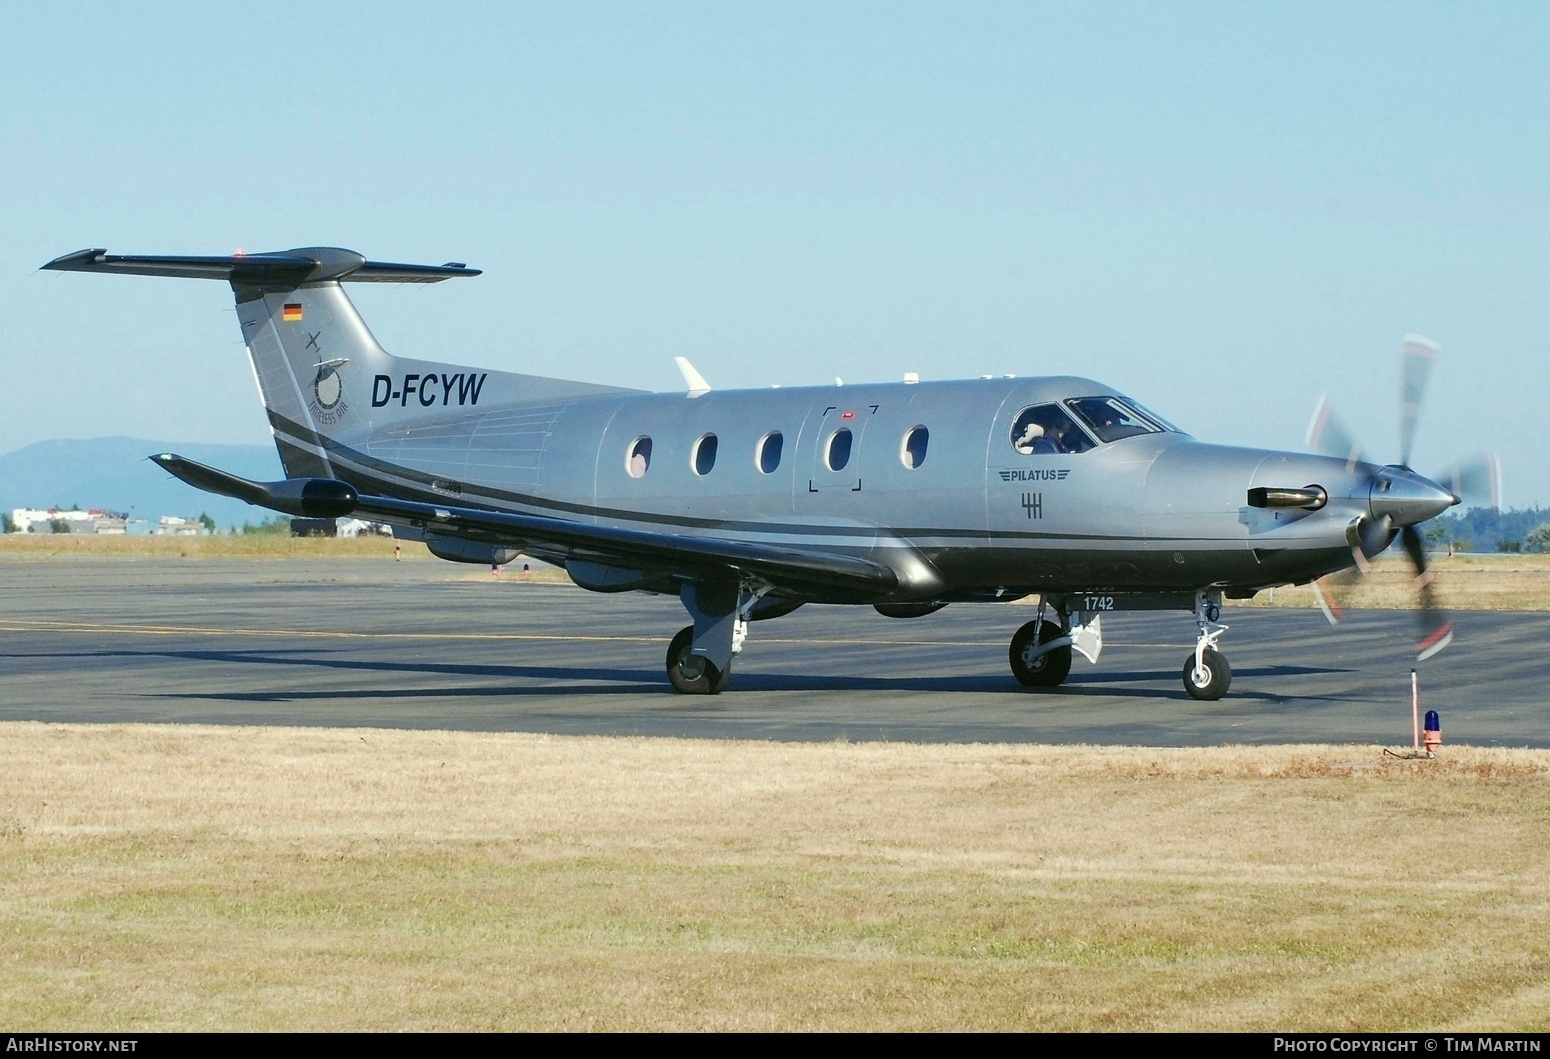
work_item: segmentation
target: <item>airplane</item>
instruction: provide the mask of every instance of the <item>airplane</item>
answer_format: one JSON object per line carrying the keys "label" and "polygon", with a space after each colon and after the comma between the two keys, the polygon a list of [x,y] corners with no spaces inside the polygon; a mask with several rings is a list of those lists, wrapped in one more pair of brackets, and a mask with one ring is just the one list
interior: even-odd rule
{"label": "airplane", "polygon": [[1097,663],[1105,613],[1177,609],[1193,614],[1197,639],[1180,672],[1189,696],[1212,701],[1228,692],[1232,671],[1221,649],[1223,602],[1360,568],[1399,538],[1415,567],[1421,600],[1418,658],[1439,652],[1452,638],[1451,620],[1436,604],[1418,525],[1461,502],[1463,491],[1494,491],[1494,465],[1450,471],[1448,489],[1407,467],[1419,397],[1438,347],[1412,335],[1405,343],[1403,454],[1398,464],[1369,463],[1348,433],[1321,409],[1313,455],[1202,443],[1128,396],[1096,381],[1067,375],[716,391],[681,357],[686,392],[658,393],[388,355],[345,294],[343,283],[430,283],[482,274],[460,262],[424,265],[372,261],[349,249],[316,247],[228,256],[122,256],[90,248],[49,261],[42,269],[227,281],[286,479],[255,483],[167,452],[150,458],[187,484],[292,516],[376,520],[446,560],[495,565],[524,554],[563,567],[578,586],[600,593],[638,591],[678,596],[691,622],[672,638],[664,663],[671,687],[684,694],[721,693],[753,622],[777,618],[807,604],[865,605],[893,618],[918,618],[957,602],[1037,599],[1037,612],[1010,637],[1009,664],[1019,684],[1052,689],[1067,680],[1074,651]]}

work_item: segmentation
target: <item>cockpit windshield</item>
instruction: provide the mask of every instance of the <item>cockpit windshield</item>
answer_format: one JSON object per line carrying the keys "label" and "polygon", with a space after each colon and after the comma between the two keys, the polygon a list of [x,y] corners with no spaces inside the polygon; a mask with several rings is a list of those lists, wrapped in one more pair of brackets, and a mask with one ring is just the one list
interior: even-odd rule
{"label": "cockpit windshield", "polygon": [[1162,433],[1167,429],[1117,397],[1103,396],[1067,400],[1066,404],[1084,424],[1088,426],[1101,442],[1108,443],[1143,434]]}
{"label": "cockpit windshield", "polygon": [[1162,428],[1164,431],[1181,434],[1188,434],[1185,430],[1141,404],[1127,397],[1122,399],[1126,406],[1134,410],[1148,420]]}

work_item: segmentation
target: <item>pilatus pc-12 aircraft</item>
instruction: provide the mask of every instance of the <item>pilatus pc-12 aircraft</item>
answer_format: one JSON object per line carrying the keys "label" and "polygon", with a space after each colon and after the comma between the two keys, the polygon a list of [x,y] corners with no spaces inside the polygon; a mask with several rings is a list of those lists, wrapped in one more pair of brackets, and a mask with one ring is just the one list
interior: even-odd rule
{"label": "pilatus pc-12 aircraft", "polygon": [[44,269],[228,281],[287,479],[255,483],[168,453],[152,459],[190,485],[292,515],[376,519],[445,559],[490,564],[526,554],[563,567],[584,589],[677,594],[693,622],[672,639],[665,666],[674,689],[712,695],[724,689],[750,622],[782,616],[807,603],[868,605],[891,617],[918,617],[959,601],[1007,601],[1038,593],[1037,615],[1010,638],[1010,669],[1022,684],[1051,687],[1067,679],[1074,650],[1097,662],[1104,613],[1173,609],[1192,612],[1199,635],[1181,670],[1186,691],[1197,699],[1217,699],[1228,690],[1231,669],[1219,649],[1222,601],[1359,567],[1399,537],[1415,566],[1422,598],[1420,656],[1436,652],[1452,637],[1449,619],[1433,605],[1418,524],[1448,509],[1483,471],[1454,472],[1446,488],[1406,467],[1418,393],[1436,349],[1422,339],[1408,342],[1403,455],[1397,465],[1372,464],[1327,418],[1313,455],[1203,444],[1108,385],[1069,375],[715,392],[683,361],[688,392],[656,393],[390,356],[378,345],[341,286],[348,282],[427,283],[480,274],[458,263],[430,266],[376,262],[337,247],[232,256],[117,256],[95,248],[60,257]]}

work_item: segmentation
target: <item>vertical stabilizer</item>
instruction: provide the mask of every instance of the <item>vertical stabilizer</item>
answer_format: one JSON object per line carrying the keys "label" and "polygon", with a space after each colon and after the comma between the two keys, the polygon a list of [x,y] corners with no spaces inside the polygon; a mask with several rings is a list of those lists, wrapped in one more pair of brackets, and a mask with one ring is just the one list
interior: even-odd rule
{"label": "vertical stabilizer", "polygon": [[391,358],[377,343],[337,280],[293,288],[267,289],[249,287],[233,281],[239,321],[282,463],[290,477],[334,477],[324,439],[345,437],[369,430],[373,379],[388,372]]}

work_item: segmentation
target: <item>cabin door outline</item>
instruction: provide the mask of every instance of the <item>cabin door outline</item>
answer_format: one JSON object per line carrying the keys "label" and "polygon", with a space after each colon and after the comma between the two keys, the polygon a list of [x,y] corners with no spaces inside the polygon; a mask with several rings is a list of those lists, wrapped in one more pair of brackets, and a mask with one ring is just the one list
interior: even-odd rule
{"label": "cabin door outline", "polygon": [[[876,404],[849,405],[830,404],[816,418],[817,426],[810,448],[810,472],[807,483],[807,493],[834,492],[860,492],[863,488],[861,460],[866,429],[880,406]],[[829,465],[830,440],[842,429],[850,431],[850,445],[847,460],[839,470],[832,470]]]}

